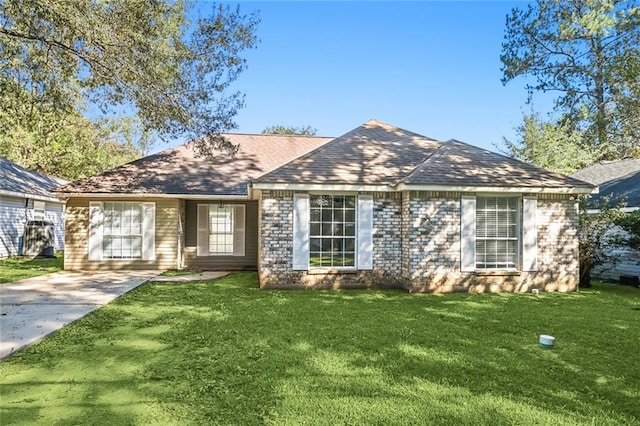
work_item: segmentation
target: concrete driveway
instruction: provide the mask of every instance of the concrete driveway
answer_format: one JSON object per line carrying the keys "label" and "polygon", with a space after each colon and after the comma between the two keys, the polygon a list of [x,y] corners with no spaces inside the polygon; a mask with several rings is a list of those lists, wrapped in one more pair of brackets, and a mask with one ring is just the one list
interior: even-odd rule
{"label": "concrete driveway", "polygon": [[161,271],[119,271],[97,272],[74,272],[63,271],[10,283],[0,284],[0,360],[21,349],[43,338],[53,332],[115,299],[125,293],[157,276]]}

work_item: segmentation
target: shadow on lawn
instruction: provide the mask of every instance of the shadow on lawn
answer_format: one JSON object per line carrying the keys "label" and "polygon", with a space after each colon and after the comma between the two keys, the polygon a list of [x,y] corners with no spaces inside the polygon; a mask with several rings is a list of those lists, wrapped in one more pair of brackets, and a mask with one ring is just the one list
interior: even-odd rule
{"label": "shadow on lawn", "polygon": [[[238,273],[216,281],[186,284],[156,283],[143,286],[30,349],[0,364],[3,386],[3,419],[10,421],[92,422],[110,418],[115,423],[353,423],[635,423],[640,422],[636,401],[640,390],[634,378],[640,374],[637,361],[622,357],[634,347],[634,337],[620,327],[636,318],[627,299],[598,297],[598,293],[526,295],[411,295],[395,291],[290,292],[258,290],[253,273]],[[557,348],[546,351],[538,347],[538,335],[545,333],[557,336]],[[599,314],[599,321],[584,321]]]}

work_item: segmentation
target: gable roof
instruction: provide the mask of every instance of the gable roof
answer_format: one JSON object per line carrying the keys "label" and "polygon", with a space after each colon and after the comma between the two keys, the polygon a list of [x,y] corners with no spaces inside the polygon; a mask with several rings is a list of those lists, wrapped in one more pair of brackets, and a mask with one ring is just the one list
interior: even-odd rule
{"label": "gable roof", "polygon": [[586,182],[554,172],[453,139],[446,142],[430,157],[425,161],[403,181],[408,184],[433,184],[465,186],[502,187],[508,186],[519,187],[535,187],[558,188],[570,186],[592,186]]}
{"label": "gable roof", "polygon": [[479,187],[483,190],[525,188],[532,190],[551,189],[567,192],[593,192],[595,185],[557,173],[455,140],[442,142],[371,119],[363,125],[255,180],[253,184],[259,188],[278,187],[293,189],[302,185],[319,189],[321,185],[342,185],[343,189],[349,186],[364,189],[363,185],[374,185],[376,190],[388,187],[398,190],[472,190]]}
{"label": "gable roof", "polygon": [[296,159],[272,172],[258,178],[255,182],[286,183],[284,182],[331,184],[396,185],[414,169],[435,152],[443,144],[436,140],[374,120],[371,120],[361,126]]}
{"label": "gable roof", "polygon": [[599,185],[600,189],[600,194],[592,197],[592,202],[597,203],[602,196],[616,196],[625,195],[627,198],[627,207],[640,207],[640,158],[633,158],[614,161],[597,163],[575,172],[570,176],[580,179]]}
{"label": "gable roof", "polygon": [[69,194],[143,194],[154,195],[169,194],[199,196],[213,195],[234,196],[247,196],[249,183],[252,179],[271,171],[291,160],[304,154],[332,139],[321,137],[276,135],[224,134],[225,138],[240,147],[234,157],[222,151],[214,160],[196,156],[189,143],[157,153],[89,177],[59,187],[55,190],[62,195]]}
{"label": "gable roof", "polygon": [[0,194],[30,198],[37,198],[59,202],[51,192],[56,187],[67,182],[66,180],[29,170],[3,157],[0,157]]}

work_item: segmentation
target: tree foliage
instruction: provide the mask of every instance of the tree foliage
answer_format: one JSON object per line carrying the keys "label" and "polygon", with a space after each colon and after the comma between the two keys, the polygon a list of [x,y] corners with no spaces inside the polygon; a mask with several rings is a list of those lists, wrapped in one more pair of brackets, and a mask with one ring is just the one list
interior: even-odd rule
{"label": "tree foliage", "polygon": [[622,158],[636,152],[638,148],[637,127],[640,111],[637,107],[638,81],[638,49],[640,45],[640,11],[635,0],[537,0],[535,4],[513,9],[507,17],[506,28],[501,57],[504,84],[519,76],[529,76],[533,82],[526,85],[530,96],[535,92],[557,92],[556,108],[573,127],[583,132],[583,136],[600,159],[611,159]]}
{"label": "tree foliage", "polygon": [[0,155],[29,169],[68,179],[75,179],[90,175],[135,159],[141,155],[140,147],[144,145],[146,135],[138,131],[134,123],[129,119],[114,119],[96,124],[89,121],[76,110],[64,112],[41,105],[35,107],[29,92],[24,91],[8,92],[3,90],[0,94],[0,103],[4,106],[0,111]]}
{"label": "tree foliage", "polygon": [[556,123],[542,121],[537,114],[533,113],[524,116],[523,123],[516,128],[518,140],[514,141],[503,138],[503,143],[506,148],[505,153],[514,158],[551,170],[565,174],[569,174],[594,162],[596,156],[590,146],[585,146],[583,139],[583,133],[562,122]]}
{"label": "tree foliage", "polygon": [[628,241],[628,246],[636,250],[640,250],[640,210],[636,210],[624,214],[616,218],[615,223],[626,231],[631,235]]}
{"label": "tree foliage", "polygon": [[590,274],[595,265],[614,264],[619,260],[614,247],[629,246],[630,240],[614,230],[614,226],[625,217],[625,213],[620,209],[624,204],[624,199],[620,197],[612,200],[604,196],[595,207],[595,213],[586,211],[589,206],[588,199],[581,200],[578,232],[580,276],[580,287],[586,288],[590,287]]}
{"label": "tree foliage", "polygon": [[265,127],[261,134],[294,135],[311,136],[317,135],[317,129],[313,128],[309,125],[298,127],[292,126],[276,125]]}
{"label": "tree foliage", "polygon": [[201,17],[192,23],[187,18],[190,4],[186,0],[62,1],[32,0],[0,0],[0,80],[5,96],[21,97],[27,92],[32,100],[29,106],[41,116],[49,114],[59,118],[67,114],[73,117],[77,111],[103,114],[131,112],[143,130],[165,139],[198,138],[194,146],[199,154],[212,155],[215,149],[230,146],[219,134],[235,127],[234,116],[243,103],[243,96],[237,92],[229,92],[230,85],[247,66],[241,52],[256,45],[255,29],[259,19],[254,15],[244,15],[236,8],[226,5],[213,6],[208,16]]}

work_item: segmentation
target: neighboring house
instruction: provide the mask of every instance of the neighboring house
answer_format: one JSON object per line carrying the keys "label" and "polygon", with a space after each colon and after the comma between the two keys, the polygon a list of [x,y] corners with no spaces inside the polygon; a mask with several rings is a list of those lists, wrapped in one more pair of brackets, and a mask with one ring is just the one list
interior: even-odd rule
{"label": "neighboring house", "polygon": [[[626,196],[626,205],[622,210],[629,212],[640,209],[640,158],[634,158],[615,161],[598,163],[575,172],[571,176],[600,186],[600,193],[591,197],[591,207],[596,207],[603,196],[614,198],[620,196]],[[611,249],[617,261],[596,266],[591,275],[596,278],[619,281],[620,276],[631,276],[640,277],[640,251],[627,247]],[[613,227],[608,235],[628,236],[628,233],[619,227]]]}
{"label": "neighboring house", "polygon": [[261,288],[292,288],[401,287],[417,292],[479,291],[575,290],[578,284],[577,195],[595,192],[595,186],[457,141],[441,142],[373,120],[336,139],[314,137],[228,134],[227,138],[241,147],[236,157],[220,156],[215,162],[195,157],[189,146],[180,146],[56,189],[67,201],[67,234],[65,269],[146,268],[237,268],[258,269]]}
{"label": "neighboring house", "polygon": [[50,192],[56,187],[68,181],[28,170],[0,156],[0,258],[21,254],[23,233],[28,220],[45,220],[53,222],[55,239],[54,248],[58,250],[64,250],[64,203]]}

